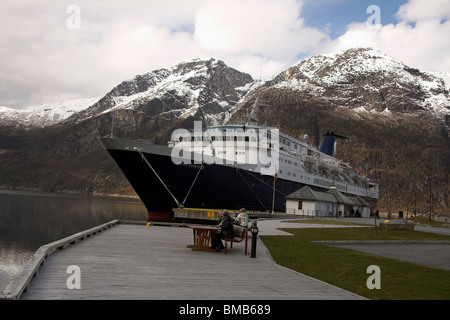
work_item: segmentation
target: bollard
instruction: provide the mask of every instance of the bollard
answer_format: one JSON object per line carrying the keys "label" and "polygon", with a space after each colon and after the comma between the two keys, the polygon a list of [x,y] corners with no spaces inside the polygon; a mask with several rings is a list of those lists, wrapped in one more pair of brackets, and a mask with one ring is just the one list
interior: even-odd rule
{"label": "bollard", "polygon": [[257,222],[255,221],[254,221],[251,228],[252,237],[251,252],[251,258],[256,258],[256,250],[257,238],[258,232],[259,230],[257,226]]}

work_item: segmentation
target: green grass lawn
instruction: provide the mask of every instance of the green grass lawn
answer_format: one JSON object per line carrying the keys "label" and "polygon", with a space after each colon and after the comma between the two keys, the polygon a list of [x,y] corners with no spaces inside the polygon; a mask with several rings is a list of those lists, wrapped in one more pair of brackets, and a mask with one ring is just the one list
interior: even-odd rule
{"label": "green grass lawn", "polygon": [[[405,300],[416,299],[430,300],[445,299],[450,299],[450,271],[432,268],[415,264],[345,249],[331,247],[314,243],[310,241],[321,241],[358,240],[362,241],[385,240],[450,240],[449,236],[413,231],[378,229],[378,235],[374,234],[376,229],[372,228],[300,229],[282,229],[295,236],[261,236],[261,238],[278,264],[370,299],[392,300],[397,299]],[[367,289],[366,282],[370,274],[366,273],[369,265],[376,265],[380,267],[381,273],[381,289]]]}

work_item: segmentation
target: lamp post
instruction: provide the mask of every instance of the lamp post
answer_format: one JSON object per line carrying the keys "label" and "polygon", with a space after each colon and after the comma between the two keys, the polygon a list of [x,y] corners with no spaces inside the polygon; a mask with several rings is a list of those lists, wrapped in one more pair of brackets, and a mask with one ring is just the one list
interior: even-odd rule
{"label": "lamp post", "polygon": [[255,221],[254,221],[251,228],[252,237],[251,254],[250,258],[256,258],[256,251],[257,237],[259,230],[257,226],[257,222]]}

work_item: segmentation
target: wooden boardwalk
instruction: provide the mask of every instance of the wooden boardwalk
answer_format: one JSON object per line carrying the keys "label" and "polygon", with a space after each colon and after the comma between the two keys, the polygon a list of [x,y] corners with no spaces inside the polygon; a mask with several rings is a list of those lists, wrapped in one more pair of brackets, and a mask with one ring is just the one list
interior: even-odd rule
{"label": "wooden boardwalk", "polygon": [[[245,299],[255,300],[266,299],[270,300],[309,299],[363,299],[358,296],[320,281],[282,267],[274,263],[261,241],[258,242],[256,259],[243,254],[243,244],[235,244],[227,254],[220,252],[205,252],[193,251],[185,246],[193,243],[192,230],[188,228],[119,224],[101,233],[49,255],[20,299],[129,299],[188,300]],[[66,271],[70,265],[77,265],[80,271],[81,289],[68,289],[66,281],[72,275]]]}

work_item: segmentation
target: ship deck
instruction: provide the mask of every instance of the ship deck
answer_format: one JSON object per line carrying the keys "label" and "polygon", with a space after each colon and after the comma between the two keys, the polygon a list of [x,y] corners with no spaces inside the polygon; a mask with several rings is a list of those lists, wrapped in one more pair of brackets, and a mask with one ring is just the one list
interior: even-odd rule
{"label": "ship deck", "polygon": [[[163,226],[150,226],[131,224],[118,224],[109,229],[71,245],[48,256],[36,275],[20,298],[25,300],[42,299],[109,299],[210,300],[229,300],[246,299],[251,300],[328,299],[362,299],[360,297],[336,287],[277,265],[273,260],[262,242],[258,239],[256,257],[244,256],[244,244],[236,244],[226,253],[193,251],[186,247],[194,242],[191,228]],[[67,282],[71,274],[67,273],[68,267],[73,265],[79,266],[80,289],[68,289]],[[251,236],[249,242],[249,250],[251,246]]]}

